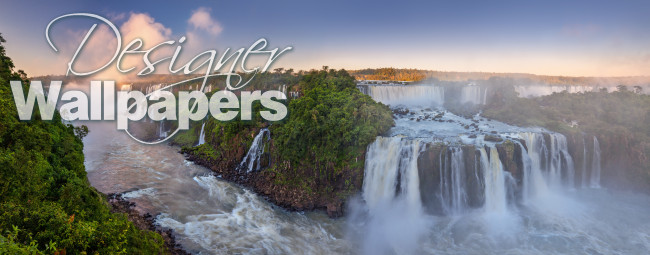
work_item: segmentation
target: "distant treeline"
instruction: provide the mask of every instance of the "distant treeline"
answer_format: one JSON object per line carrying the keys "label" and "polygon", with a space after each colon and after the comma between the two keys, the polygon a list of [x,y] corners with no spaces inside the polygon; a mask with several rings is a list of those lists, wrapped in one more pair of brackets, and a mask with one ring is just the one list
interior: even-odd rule
{"label": "distant treeline", "polygon": [[497,77],[512,78],[520,80],[527,80],[531,83],[562,85],[588,85],[609,86],[624,85],[629,86],[650,85],[650,76],[624,77],[582,77],[552,76],[517,73],[501,73],[479,72],[453,72],[412,69],[384,68],[370,69],[354,70],[349,72],[358,80],[378,80],[401,81],[424,81],[422,80],[455,81],[487,80],[493,77]]}

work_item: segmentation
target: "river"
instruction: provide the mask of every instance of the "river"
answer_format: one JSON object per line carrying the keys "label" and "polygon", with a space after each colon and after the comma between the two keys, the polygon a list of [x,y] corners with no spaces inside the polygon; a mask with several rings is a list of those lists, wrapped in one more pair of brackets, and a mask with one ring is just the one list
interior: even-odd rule
{"label": "river", "polygon": [[[569,155],[563,154],[562,135],[552,134],[546,136],[553,148],[539,148],[552,164],[539,163],[544,160],[534,145],[536,139],[543,139],[544,135],[533,133],[540,130],[522,130],[489,120],[472,121],[441,110],[419,109],[418,114],[397,118],[397,125],[387,137],[380,137],[368,149],[363,192],[349,201],[346,217],[331,220],[322,212],[290,212],[269,203],[263,198],[240,186],[221,180],[205,168],[187,161],[178,152],[179,148],[166,145],[142,145],[115,129],[114,123],[88,123],[91,132],[84,142],[85,164],[91,184],[103,193],[124,193],[124,197],[137,203],[137,210],[157,215],[157,224],[175,231],[179,243],[190,252],[205,254],[603,254],[647,254],[650,249],[650,199],[647,195],[622,192],[599,188],[570,187],[563,184],[562,176],[569,176],[563,171],[574,170]],[[522,155],[526,160],[526,176],[522,182],[524,192],[521,199],[510,199],[513,188],[512,176],[504,171],[494,145],[484,141],[480,130],[489,131],[502,130],[504,138],[513,137],[527,142],[528,151],[523,150]],[[463,159],[468,154],[460,147],[449,146],[440,157],[450,159],[439,167],[441,177],[440,188],[433,191],[426,189],[418,159],[426,143],[480,143],[475,152],[475,170],[480,169],[481,175],[468,171]],[[471,173],[475,174],[485,200],[476,206],[470,206],[469,198],[474,191],[460,180],[472,179]],[[454,134],[472,123],[476,123],[476,137]],[[442,213],[433,213],[427,209],[433,203],[441,203]],[[425,118],[441,114],[439,121],[426,125]],[[438,93],[435,89],[426,93]],[[428,196],[431,201],[421,199]]]}

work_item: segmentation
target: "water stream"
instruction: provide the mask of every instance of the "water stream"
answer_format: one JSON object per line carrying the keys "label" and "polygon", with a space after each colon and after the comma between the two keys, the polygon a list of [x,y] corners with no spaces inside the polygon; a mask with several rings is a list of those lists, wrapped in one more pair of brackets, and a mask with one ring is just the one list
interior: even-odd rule
{"label": "water stream", "polygon": [[[345,217],[331,220],[322,212],[288,212],[269,203],[249,190],[215,177],[209,170],[184,160],[178,148],[165,145],[143,145],[116,131],[113,123],[90,123],[90,135],[84,139],[88,177],[92,185],[103,193],[124,192],[125,197],[137,203],[137,209],[157,215],[158,224],[175,230],[181,244],[190,251],[203,254],[637,254],[646,254],[650,249],[650,197],[642,194],[625,193],[606,189],[574,188],[574,165],[564,136],[537,128],[521,128],[476,116],[469,118],[459,116],[440,108],[428,109],[441,105],[444,92],[437,86],[416,87],[402,92],[403,86],[388,86],[384,88],[366,88],[378,100],[396,104],[404,100],[413,104],[405,106],[410,112],[396,118],[396,126],[385,136],[377,138],[367,149],[363,187],[361,193],[349,201]],[[522,174],[518,176],[504,169],[503,155],[493,137],[514,142]],[[256,171],[269,131],[263,129],[255,139],[241,168],[247,171]],[[595,137],[589,179],[591,187],[600,187],[600,151]]]}

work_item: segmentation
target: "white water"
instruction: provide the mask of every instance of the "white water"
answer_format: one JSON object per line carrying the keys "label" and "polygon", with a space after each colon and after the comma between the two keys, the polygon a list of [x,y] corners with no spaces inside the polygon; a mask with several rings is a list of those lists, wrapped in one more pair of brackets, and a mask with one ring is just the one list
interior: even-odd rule
{"label": "white water", "polygon": [[255,137],[250,148],[240,164],[240,169],[246,169],[246,172],[260,171],[261,167],[261,158],[264,153],[265,142],[270,139],[270,133],[267,128],[263,128]]}
{"label": "white water", "polygon": [[200,134],[199,136],[199,140],[197,146],[200,145],[204,144],[205,142],[205,134],[204,130],[205,126],[205,122],[203,122],[201,128]]}
{"label": "white water", "polygon": [[167,136],[167,131],[165,131],[165,127],[164,123],[165,123],[164,121],[160,121],[158,127],[159,125],[158,132],[158,137],[161,138],[166,138]]}
{"label": "white water", "polygon": [[178,153],[178,148],[165,145],[145,145],[138,143],[123,133],[115,130],[114,123],[88,123],[91,132],[84,140],[85,165],[90,183],[100,191],[106,193],[125,192],[124,197],[137,203],[137,210],[157,215],[157,223],[162,226],[173,229],[180,244],[194,254],[347,254],[354,251],[353,244],[345,239],[345,223],[343,219],[331,219],[321,212],[298,213],[282,210],[250,191],[211,175],[210,170],[184,160],[183,155]]}
{"label": "white water", "polygon": [[415,106],[415,105],[431,107],[432,106],[440,106],[444,104],[444,88],[439,86],[427,85],[394,85],[384,86],[368,85],[368,94],[376,101],[391,105],[404,105]]}
{"label": "white water", "polygon": [[[422,202],[417,199],[422,190],[421,183],[412,181],[421,179],[417,158],[424,145],[420,139],[401,136],[380,137],[368,147],[362,197],[364,202],[352,201],[348,221],[349,240],[360,245],[360,252],[364,254],[618,254],[632,254],[643,253],[649,249],[650,217],[649,197],[642,195],[619,194],[611,191],[594,193],[592,189],[572,189],[570,183],[560,182],[555,186],[550,184],[558,175],[567,177],[573,164],[563,154],[567,149],[561,135],[521,132],[513,136],[523,140],[523,144],[515,141],[521,150],[524,174],[522,182],[522,204],[510,203],[514,179],[500,161],[498,150],[488,145],[476,147],[481,156],[477,159],[483,175],[485,202],[480,208],[471,208],[465,204],[468,187],[454,181],[469,178],[463,159],[463,150],[453,146],[441,153],[441,165],[437,169],[442,177],[440,195],[449,198],[444,201],[449,209],[444,216],[429,215],[422,210]],[[633,219],[621,213],[628,213]]]}
{"label": "white water", "polygon": [[[113,125],[100,126],[92,125],[90,135],[84,139],[88,179],[102,192],[122,192],[137,203],[137,209],[154,214],[163,213],[157,217],[159,225],[174,229],[181,244],[192,252],[204,254],[497,254],[646,254],[650,248],[650,197],[640,194],[622,193],[605,189],[573,189],[567,180],[574,168],[566,147],[566,139],[557,134],[550,134],[546,140],[537,128],[520,128],[481,118],[468,119],[446,112],[441,121],[417,121],[412,118],[444,112],[419,109],[416,114],[399,118],[389,137],[380,137],[368,149],[361,202],[351,201],[346,219],[331,220],[321,212],[307,213],[287,212],[270,204],[251,192],[210,175],[208,170],[185,161],[175,148],[163,145],[142,145],[115,131]],[[426,143],[444,142],[454,148],[460,143],[480,145],[477,149],[481,155],[475,162],[481,166],[486,202],[479,208],[466,207],[447,215],[431,215],[423,211],[421,176],[418,158]],[[504,170],[497,151],[482,138],[493,131],[499,132],[496,136],[521,138],[523,177],[517,188],[522,189],[522,203],[513,203],[510,197],[513,178]],[[450,149],[449,169],[450,178],[461,172],[460,179],[479,178],[467,175],[465,163],[463,151]],[[448,183],[455,192],[448,195],[461,202],[468,187]],[[472,123],[477,123],[477,130],[463,128]],[[264,132],[260,132],[258,141],[264,141]],[[259,144],[254,154],[265,148]],[[246,163],[246,170],[255,166]],[[469,138],[469,134],[476,134],[477,138]]]}
{"label": "white water", "polygon": [[594,135],[594,146],[592,160],[591,176],[590,181],[590,187],[595,188],[600,188],[600,184],[601,164],[601,153],[598,141],[596,137]]}
{"label": "white water", "polygon": [[478,86],[474,85],[467,85],[469,86],[464,86],[461,90],[461,94],[460,101],[461,103],[484,104],[488,103],[487,102],[487,88],[482,88]]}
{"label": "white water", "polygon": [[543,173],[542,172],[542,158],[547,152],[546,147],[544,143],[543,136],[535,133],[521,133],[520,136],[524,141],[527,146],[528,150],[524,150],[522,145],[520,145],[522,149],[522,154],[524,169],[524,173],[522,194],[523,202],[526,203],[535,198],[548,194],[548,185]]}
{"label": "white water", "polygon": [[583,152],[582,159],[583,157],[582,164],[582,170],[581,187],[587,187],[587,151],[586,142],[583,135],[582,139],[583,147]]}
{"label": "white water", "polygon": [[[556,85],[540,84],[538,85],[532,84],[530,85],[519,85],[515,86],[515,90],[519,95],[521,97],[537,97],[549,95],[553,93],[559,93],[565,91],[569,93],[594,92],[598,92],[600,88],[595,86],[586,86],[564,85]],[[612,88],[607,88],[611,91]]]}
{"label": "white water", "polygon": [[[380,254],[390,251],[400,254],[413,254],[417,249],[419,236],[426,233],[427,227],[430,224],[423,214],[420,196],[419,177],[417,166],[417,160],[420,153],[420,141],[416,140],[406,139],[400,136],[394,137],[379,137],[368,148],[363,186],[363,194],[364,205],[353,202],[354,207],[350,221],[350,229],[355,237],[361,240],[354,240],[360,243],[362,251],[367,254]],[[401,218],[401,221],[394,221],[394,218]]]}
{"label": "white water", "polygon": [[[382,206],[382,203],[387,203],[393,200],[398,192],[398,184],[401,184],[400,194],[407,199],[407,206],[414,211],[421,210],[421,205],[418,173],[417,168],[417,160],[420,148],[419,146],[420,142],[416,140],[409,140],[399,137],[378,137],[376,141],[369,146],[366,161],[366,172],[364,176],[363,189],[363,197],[367,204],[371,212],[377,208]],[[397,180],[399,175],[402,180]]]}
{"label": "white water", "polygon": [[[396,124],[386,137],[380,137],[368,147],[362,199],[360,203],[352,202],[349,226],[353,241],[361,243],[361,252],[367,254],[626,254],[646,253],[649,247],[648,230],[650,214],[649,203],[639,204],[640,200],[648,201],[648,196],[599,192],[592,189],[575,189],[575,172],[573,159],[569,153],[567,141],[563,135],[536,128],[519,128],[475,116],[470,120],[445,111],[424,109],[427,105],[413,106],[395,99],[393,105],[406,105],[409,112],[397,116]],[[404,173],[402,162],[417,162],[412,153],[407,155],[403,151],[412,151],[412,144],[404,141],[420,141],[419,147],[424,148],[424,143],[439,144],[446,146],[437,156],[439,164],[435,168],[439,189],[437,193],[445,215],[439,216],[431,215],[420,209],[411,211],[404,198],[416,194],[423,195],[424,185],[418,191],[411,189],[405,192],[402,185],[413,187],[400,177],[406,173],[427,174],[420,165]],[[488,134],[511,140],[520,151],[522,177],[519,182],[509,172],[505,171],[494,143],[483,140]],[[460,149],[459,144],[476,145],[479,156],[474,162],[480,166],[482,176],[481,182],[473,182],[466,153]],[[471,207],[468,202],[473,185],[482,185],[484,201],[480,207]],[[635,220],[625,220],[624,227],[619,225],[624,216],[618,210],[628,211]],[[476,93],[468,89],[463,100]],[[403,92],[403,101],[411,101]],[[522,196],[513,194],[518,189]],[[610,208],[610,203],[621,207]],[[440,115],[435,120],[430,117]]]}
{"label": "white water", "polygon": [[486,212],[495,213],[506,213],[507,209],[506,187],[504,170],[499,157],[498,151],[494,148],[489,148],[490,157],[488,158],[487,153],[484,147],[480,147],[482,169],[484,173],[485,193],[485,207]]}
{"label": "white water", "polygon": [[461,148],[452,147],[446,150],[446,153],[451,154],[448,158],[446,154],[441,153],[439,156],[440,166],[440,199],[442,202],[442,207],[447,214],[459,214],[466,210],[467,206],[467,193],[465,187],[465,170],[463,152]]}

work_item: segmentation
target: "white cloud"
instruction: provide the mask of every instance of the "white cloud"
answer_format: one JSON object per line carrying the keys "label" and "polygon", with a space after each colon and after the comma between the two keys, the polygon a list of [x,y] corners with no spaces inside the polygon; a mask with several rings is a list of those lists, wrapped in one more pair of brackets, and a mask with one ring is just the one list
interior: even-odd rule
{"label": "white cloud", "polygon": [[209,33],[214,36],[215,36],[221,33],[223,29],[221,25],[217,21],[212,18],[210,13],[211,9],[203,7],[201,7],[194,11],[188,22],[192,26],[197,29],[203,30]]}
{"label": "white cloud", "polygon": [[[140,50],[146,50],[164,41],[171,40],[172,31],[147,14],[143,13],[131,13],[129,14],[116,14],[115,16],[125,16],[126,21],[119,27],[122,39],[122,51],[133,40],[137,38],[142,40],[143,44]],[[113,31],[103,24],[98,26],[91,36],[75,61],[74,68],[76,72],[86,72],[94,70],[106,64],[114,56],[117,45],[117,40]],[[126,74],[119,72],[116,67],[117,58],[104,69],[91,76],[95,79],[108,79],[121,80],[127,76],[134,76],[145,67],[142,58],[142,54],[126,54],[120,63],[120,67],[126,70],[134,67],[136,68]],[[62,45],[58,63],[68,63],[72,55],[87,32],[86,30],[78,31],[67,30],[66,35],[65,41]],[[154,61],[162,57],[169,56],[173,53],[173,47],[161,47],[150,53],[149,60]],[[166,69],[159,65],[157,69]]]}

